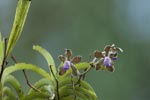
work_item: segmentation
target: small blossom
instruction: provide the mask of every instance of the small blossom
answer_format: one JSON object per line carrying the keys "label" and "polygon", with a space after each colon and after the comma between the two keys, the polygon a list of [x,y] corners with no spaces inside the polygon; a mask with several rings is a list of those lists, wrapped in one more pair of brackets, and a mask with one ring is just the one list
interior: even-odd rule
{"label": "small blossom", "polygon": [[114,71],[114,60],[115,62],[118,58],[118,51],[122,52],[124,51],[120,48],[115,46],[115,44],[111,44],[113,45],[109,45],[105,46],[104,51],[101,52],[97,50],[95,52],[94,50],[94,55],[95,57],[93,61],[91,62],[94,63],[94,68],[95,66],[96,70],[100,70],[101,68],[101,70],[106,69],[109,71],[112,71],[110,72]]}
{"label": "small blossom", "polygon": [[71,67],[72,71],[72,74],[76,76],[77,76],[78,72],[78,70],[75,65],[76,64],[80,62],[81,60],[81,56],[76,56],[72,58],[72,51],[70,49],[66,49],[65,51],[65,55],[61,55],[57,57],[60,59],[61,62],[62,60],[63,66],[59,67],[59,75],[62,75],[66,73],[66,71],[70,69]]}

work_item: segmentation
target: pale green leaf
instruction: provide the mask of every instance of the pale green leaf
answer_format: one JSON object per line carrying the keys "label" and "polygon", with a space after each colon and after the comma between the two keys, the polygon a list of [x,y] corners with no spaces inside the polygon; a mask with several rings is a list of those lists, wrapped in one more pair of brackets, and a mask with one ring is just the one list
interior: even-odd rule
{"label": "pale green leaf", "polygon": [[55,62],[54,62],[53,58],[49,52],[45,49],[37,45],[35,45],[34,44],[33,49],[37,51],[41,54],[43,55],[46,60],[48,64],[48,68],[51,64],[52,71],[53,69],[54,74],[56,74]]}
{"label": "pale green leaf", "polygon": [[4,96],[2,100],[16,100],[16,98],[14,94],[10,88],[9,87],[5,87],[4,86],[3,91]]}
{"label": "pale green leaf", "polygon": [[[72,95],[74,94],[73,89],[72,82],[73,80],[74,84],[76,84],[75,86],[75,91],[77,96],[81,98],[85,98],[82,100],[97,100],[97,97],[95,92],[93,88],[86,82],[82,80],[81,80],[79,84],[77,84],[76,83],[78,82],[78,79],[76,78],[72,78],[72,79],[68,77],[66,78],[62,79],[64,80],[59,81],[59,86],[60,96],[63,97],[67,96]],[[68,92],[65,92],[66,91]],[[80,95],[81,94],[83,95]],[[88,99],[85,99],[86,98]]]}
{"label": "pale green leaf", "polygon": [[23,63],[20,63],[16,64],[12,66],[8,67],[4,70],[2,79],[2,83],[4,83],[6,76],[16,71],[23,70],[23,69],[26,70],[31,70],[37,73],[46,78],[47,78],[51,79],[50,75],[45,71],[42,69],[34,65],[30,64]]}
{"label": "pale green leaf", "polygon": [[22,91],[19,81],[18,83],[18,79],[17,81],[16,78],[11,75],[7,75],[5,78],[5,83],[10,84],[10,86],[12,86],[18,95],[19,99],[23,97],[24,95],[23,96],[23,91]]}
{"label": "pale green leaf", "polygon": [[30,5],[31,2],[27,0],[18,0],[18,4],[17,7],[14,21],[11,32],[10,33],[9,39],[8,42],[6,56],[8,56],[11,52],[16,44],[16,43],[20,36],[23,29],[23,28],[26,18]]}
{"label": "pale green leaf", "polygon": [[[41,79],[34,84],[33,86],[38,89],[40,89],[45,86],[49,86],[50,84],[52,91],[53,92],[54,92],[54,88],[56,84],[53,84],[55,83],[51,80],[47,78],[42,78],[44,79]],[[31,89],[30,89],[28,93],[29,94],[31,94],[35,92],[35,90]]]}
{"label": "pale green leaf", "polygon": [[19,100],[38,100],[36,99],[40,100],[39,99],[45,100],[49,100],[50,97],[48,93],[37,92],[33,92],[35,93],[32,93],[28,95],[21,99]]}
{"label": "pale green leaf", "polygon": [[2,62],[4,54],[4,41],[1,35],[1,31],[0,33],[0,64],[2,64]]}

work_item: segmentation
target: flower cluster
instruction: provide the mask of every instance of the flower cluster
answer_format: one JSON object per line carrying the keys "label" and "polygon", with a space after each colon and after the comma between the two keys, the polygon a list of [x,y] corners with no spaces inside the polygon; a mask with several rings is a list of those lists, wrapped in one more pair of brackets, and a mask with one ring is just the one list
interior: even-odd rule
{"label": "flower cluster", "polygon": [[70,69],[71,67],[72,71],[72,74],[76,76],[77,76],[78,72],[78,70],[75,66],[75,64],[79,63],[81,60],[81,56],[79,55],[72,58],[72,51],[70,49],[66,49],[65,51],[65,55],[61,55],[58,57],[62,62],[63,63],[62,67],[59,68],[59,75],[62,75],[66,73],[66,71]]}
{"label": "flower cluster", "polygon": [[113,72],[114,70],[114,61],[116,61],[118,57],[118,51],[123,52],[123,50],[121,48],[117,47],[113,44],[111,45],[107,45],[102,52],[98,51],[99,50],[94,51],[94,55],[95,57],[92,62],[92,64],[91,62],[92,66],[96,68],[96,70],[100,70],[101,68],[101,70],[106,69],[109,71]]}
{"label": "flower cluster", "polygon": [[[121,48],[117,47],[113,44],[111,45],[109,45],[105,46],[104,50],[101,52],[97,50],[94,51],[94,58],[91,62],[90,65],[91,67],[96,69],[97,70],[107,70],[111,72],[115,71],[114,70],[114,60],[115,62],[118,58],[118,51],[123,52],[123,50]],[[63,66],[59,67],[59,75],[64,75],[68,69],[69,71],[70,67],[72,70],[72,74],[76,76],[79,74],[77,73],[80,73],[76,67],[75,64],[79,63],[81,60],[81,56],[78,56],[72,57],[72,51],[70,49],[66,49],[65,52],[65,54],[64,55],[60,55],[59,57],[60,61],[61,59],[62,65]]]}

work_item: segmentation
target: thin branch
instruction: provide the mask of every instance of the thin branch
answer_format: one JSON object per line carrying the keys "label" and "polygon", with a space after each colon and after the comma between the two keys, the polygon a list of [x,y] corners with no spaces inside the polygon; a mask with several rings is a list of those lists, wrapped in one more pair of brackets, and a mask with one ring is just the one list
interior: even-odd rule
{"label": "thin branch", "polygon": [[[25,70],[24,69],[22,70],[25,77],[26,82],[28,86],[37,92],[42,92],[40,90],[36,88],[31,84],[30,83],[27,75]],[[12,55],[11,54],[11,59],[16,63],[18,63],[14,56]]]}
{"label": "thin branch", "polygon": [[37,92],[42,92],[40,90],[36,88],[31,84],[30,83],[27,75],[25,70],[22,70],[26,80],[28,86]]}
{"label": "thin branch", "polygon": [[57,96],[58,100],[60,100],[59,89],[59,83],[57,79],[54,74],[53,70],[52,69],[52,65],[50,65],[50,69],[53,76],[56,82],[56,86]]}
{"label": "thin branch", "polygon": [[90,65],[89,67],[85,69],[83,73],[81,73],[78,80],[75,85],[79,84],[81,80],[84,80],[86,74],[90,71],[91,67]]}

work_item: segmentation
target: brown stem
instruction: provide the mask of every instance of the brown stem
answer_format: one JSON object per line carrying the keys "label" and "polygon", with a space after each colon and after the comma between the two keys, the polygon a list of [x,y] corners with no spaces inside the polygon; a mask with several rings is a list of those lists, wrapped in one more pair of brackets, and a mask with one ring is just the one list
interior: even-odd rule
{"label": "brown stem", "polygon": [[[25,70],[24,69],[22,70],[25,77],[26,82],[28,86],[37,92],[42,92],[36,88],[31,84],[30,83],[27,75]],[[18,63],[14,56],[12,55],[11,54],[11,59],[16,63]]]}
{"label": "brown stem", "polygon": [[59,83],[57,79],[54,74],[54,73],[51,67],[53,66],[51,65],[50,64],[50,69],[53,76],[56,82],[56,86],[57,96],[58,100],[60,100],[59,89]]}
{"label": "brown stem", "polygon": [[7,39],[5,37],[4,42],[4,53],[1,67],[0,78],[0,82],[3,74],[3,72],[7,64],[6,59],[7,58],[6,55],[7,43]]}
{"label": "brown stem", "polygon": [[75,85],[79,84],[81,80],[84,80],[85,76],[87,73],[88,72],[90,71],[91,67],[90,65],[89,67],[85,69],[83,73],[81,73],[78,80]]}

